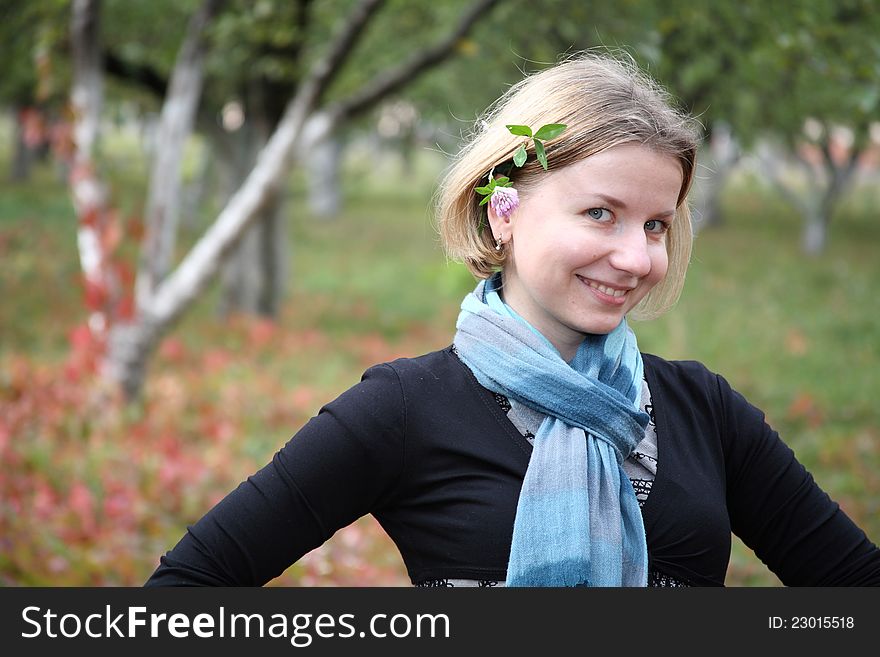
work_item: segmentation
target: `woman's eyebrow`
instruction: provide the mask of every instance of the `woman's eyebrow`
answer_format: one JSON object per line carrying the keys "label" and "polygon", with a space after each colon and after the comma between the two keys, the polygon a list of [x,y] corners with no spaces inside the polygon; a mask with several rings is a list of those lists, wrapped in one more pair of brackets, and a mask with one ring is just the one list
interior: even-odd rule
{"label": "woman's eyebrow", "polygon": [[[592,192],[590,195],[600,199],[605,203],[625,211],[628,209],[627,204],[621,200],[607,194],[596,192]],[[663,218],[673,216],[675,215],[675,209],[663,211],[652,216],[659,218]]]}

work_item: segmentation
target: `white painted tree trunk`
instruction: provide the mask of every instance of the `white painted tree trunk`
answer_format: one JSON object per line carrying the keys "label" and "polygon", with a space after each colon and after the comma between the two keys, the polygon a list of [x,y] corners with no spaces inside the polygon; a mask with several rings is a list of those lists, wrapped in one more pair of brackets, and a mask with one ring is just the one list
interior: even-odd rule
{"label": "white painted tree trunk", "polygon": [[184,41],[177,57],[161,112],[154,143],[154,155],[144,217],[145,233],[136,286],[136,300],[139,308],[146,306],[158,283],[165,277],[171,266],[176,244],[181,202],[181,165],[186,144],[191,134],[202,88],[205,47],[204,38],[205,29],[220,4],[217,0],[206,0],[190,21]]}
{"label": "white painted tree trunk", "polygon": [[712,133],[703,157],[698,157],[698,168],[695,175],[692,206],[693,226],[695,234],[705,228],[722,224],[723,218],[721,204],[721,196],[727,181],[734,170],[740,158],[740,153],[729,126],[722,123],[713,125]]}
{"label": "white painted tree trunk", "polygon": [[312,215],[321,218],[332,218],[338,214],[342,205],[341,175],[342,147],[338,139],[331,136],[316,144],[310,151],[310,156],[305,164],[308,178],[308,187],[307,191],[309,208]]}
{"label": "white painted tree trunk", "polygon": [[[99,32],[100,6],[98,0],[74,0],[71,7],[71,37],[73,61],[73,75],[70,99],[74,117],[73,130],[74,151],[70,177],[70,190],[78,222],[77,241],[80,264],[87,287],[96,290],[109,290],[113,285],[104,266],[106,261],[101,234],[101,217],[106,205],[106,191],[95,171],[93,156],[98,138],[103,97],[103,81],[101,67]],[[88,323],[94,337],[103,341],[110,320],[104,308],[92,307],[89,314]]]}
{"label": "white painted tree trunk", "polygon": [[824,216],[818,207],[815,208],[805,209],[804,223],[804,227],[802,239],[802,250],[808,255],[817,255],[821,253],[825,250],[827,243],[827,236],[828,218]]}

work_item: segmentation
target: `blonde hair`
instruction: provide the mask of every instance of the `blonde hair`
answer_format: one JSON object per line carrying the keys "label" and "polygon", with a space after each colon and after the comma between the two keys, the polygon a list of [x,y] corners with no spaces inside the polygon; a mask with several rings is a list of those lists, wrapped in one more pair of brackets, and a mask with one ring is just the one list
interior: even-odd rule
{"label": "blonde hair", "polygon": [[[564,134],[546,144],[550,169],[558,169],[615,146],[634,141],[676,158],[682,166],[683,180],[677,204],[677,216],[667,236],[668,274],[630,314],[637,320],[659,316],[675,304],[683,287],[693,241],[690,213],[686,199],[693,178],[699,132],[697,122],[674,107],[669,95],[628,57],[583,52],[519,81],[489,107],[445,174],[436,195],[436,218],[446,253],[450,258],[464,263],[477,278],[487,278],[505,264],[505,251],[497,252],[476,187],[485,185],[489,171],[506,163],[524,139],[509,134],[506,124],[525,124],[535,129],[547,123],[567,124]],[[537,161],[531,145],[525,166],[511,170],[510,176],[520,194],[527,191],[545,173]]]}

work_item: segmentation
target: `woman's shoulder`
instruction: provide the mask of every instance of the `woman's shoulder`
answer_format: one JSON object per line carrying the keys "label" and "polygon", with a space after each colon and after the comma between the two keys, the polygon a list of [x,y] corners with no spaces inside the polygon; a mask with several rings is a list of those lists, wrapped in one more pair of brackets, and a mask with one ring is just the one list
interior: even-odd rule
{"label": "woman's shoulder", "polygon": [[392,370],[403,383],[413,383],[445,380],[451,377],[459,377],[464,375],[462,363],[455,354],[454,349],[451,345],[448,347],[413,357],[402,357],[378,364],[367,370],[367,374],[378,369]]}
{"label": "woman's shoulder", "polygon": [[375,365],[365,372],[363,380],[381,382],[385,387],[392,386],[396,389],[393,393],[401,398],[405,406],[412,407],[422,402],[434,405],[449,405],[454,406],[465,403],[465,399],[490,393],[481,388],[472,373],[456,354],[454,347],[450,346],[417,356],[399,358]]}
{"label": "woman's shoulder", "polygon": [[320,408],[319,414],[328,413],[350,426],[373,426],[375,430],[384,425],[400,427],[405,425],[405,419],[411,412],[432,402],[454,404],[467,386],[462,386],[461,366],[451,347],[413,357],[403,357],[376,364],[366,369],[358,382]]}
{"label": "woman's shoulder", "polygon": [[653,354],[642,353],[646,380],[652,395],[671,402],[676,401],[685,403],[691,406],[702,404],[717,411],[726,408],[739,405],[744,400],[730,385],[724,376],[712,370],[699,360],[669,360]]}
{"label": "woman's shoulder", "polygon": [[648,373],[659,379],[666,381],[699,381],[706,382],[716,380],[720,376],[698,360],[671,360],[663,358],[657,355],[642,352],[643,362]]}
{"label": "woman's shoulder", "polygon": [[642,353],[645,375],[651,394],[668,403],[678,403],[687,405],[691,410],[701,407],[708,410],[712,416],[747,416],[762,420],[763,412],[748,401],[724,376],[698,360],[669,360],[653,354]]}

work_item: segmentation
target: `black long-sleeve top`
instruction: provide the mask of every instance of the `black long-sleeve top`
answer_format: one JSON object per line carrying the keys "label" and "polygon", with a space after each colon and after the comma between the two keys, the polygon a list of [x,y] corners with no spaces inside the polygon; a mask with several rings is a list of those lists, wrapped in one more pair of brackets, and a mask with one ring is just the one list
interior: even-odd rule
{"label": "black long-sleeve top", "polygon": [[[146,585],[263,585],[355,519],[371,512],[397,545],[413,583],[442,579],[504,580],[517,502],[532,448],[495,402],[493,394],[481,386],[449,347],[414,359],[402,359],[370,368],[359,383],[320,410],[262,469],[246,480],[190,528],[149,579]],[[644,354],[645,375],[655,403],[659,467],[643,512],[651,572],[692,585],[723,585],[729,561],[732,531],[787,585],[832,586],[880,585],[880,550],[821,489],[756,409],[720,377],[694,361],[670,361]]]}

